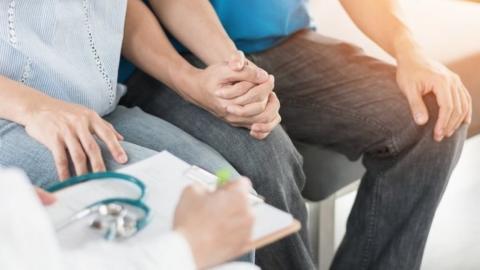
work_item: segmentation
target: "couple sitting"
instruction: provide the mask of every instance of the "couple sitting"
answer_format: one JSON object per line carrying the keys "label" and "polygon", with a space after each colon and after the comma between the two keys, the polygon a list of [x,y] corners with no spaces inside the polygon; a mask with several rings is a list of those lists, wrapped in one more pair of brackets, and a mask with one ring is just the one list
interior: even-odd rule
{"label": "couple sitting", "polygon": [[[250,178],[255,189],[266,198],[268,203],[291,213],[304,225],[302,231],[256,252],[256,264],[265,269],[313,269],[306,229],[307,212],[301,194],[305,179],[302,169],[302,159],[289,138],[331,148],[353,159],[362,157],[366,170],[347,225],[347,232],[332,265],[332,269],[419,269],[427,236],[437,206],[461,151],[471,114],[470,96],[457,76],[440,64],[426,57],[410,35],[391,0],[369,3],[347,0],[341,2],[358,26],[383,48],[398,60],[398,66],[394,67],[367,56],[354,46],[314,33],[304,0],[268,1],[264,0],[220,1],[202,1],[178,0],[150,0],[150,10],[141,0],[48,2],[32,0],[20,3],[12,0],[4,2],[4,21],[0,49],[2,60],[0,64],[0,165],[23,168],[37,187],[90,171],[112,170],[167,150],[188,162],[212,171],[232,165],[239,173]],[[141,70],[133,73],[129,66],[122,66],[117,76],[121,54]],[[181,46],[172,46],[159,21],[189,52]],[[249,220],[247,208],[240,220]],[[248,53],[246,59],[238,48]]]}

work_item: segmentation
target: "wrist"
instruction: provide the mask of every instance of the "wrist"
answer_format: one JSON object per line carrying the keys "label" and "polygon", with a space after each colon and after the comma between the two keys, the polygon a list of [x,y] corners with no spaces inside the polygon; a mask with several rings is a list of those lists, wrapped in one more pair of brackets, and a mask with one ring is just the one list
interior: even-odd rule
{"label": "wrist", "polygon": [[206,64],[209,65],[220,63],[227,61],[229,61],[233,54],[234,56],[238,51],[234,42],[229,38],[228,39],[223,41],[224,42],[218,42],[215,44],[221,44],[221,46],[216,48],[212,48],[214,49],[210,50],[214,52]]}
{"label": "wrist", "polygon": [[195,98],[200,90],[198,88],[199,83],[198,82],[199,75],[201,74],[202,70],[195,67],[189,64],[181,66],[178,70],[172,70],[171,74],[173,86],[176,92],[185,99],[190,102],[195,103]]}
{"label": "wrist", "polygon": [[194,237],[185,230],[182,228],[177,228],[173,231],[181,236],[186,242],[188,245],[190,249],[191,255],[195,264],[197,268],[197,269],[201,269],[205,267],[205,264],[204,259],[196,244]]}
{"label": "wrist", "polygon": [[423,50],[420,45],[416,42],[411,33],[405,30],[400,34],[396,36],[393,43],[394,51],[394,56],[397,61],[397,63],[408,62],[415,59],[420,55],[423,54]]}

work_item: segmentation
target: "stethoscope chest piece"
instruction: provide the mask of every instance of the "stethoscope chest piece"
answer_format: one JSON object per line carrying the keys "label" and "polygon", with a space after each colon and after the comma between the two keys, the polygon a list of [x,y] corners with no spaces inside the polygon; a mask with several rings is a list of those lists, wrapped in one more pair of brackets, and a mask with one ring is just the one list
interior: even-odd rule
{"label": "stethoscope chest piece", "polygon": [[110,241],[129,238],[144,228],[148,224],[150,217],[150,209],[143,201],[145,195],[146,189],[145,185],[138,179],[134,177],[118,173],[106,172],[108,173],[96,173],[72,178],[64,182],[55,185],[46,190],[53,192],[82,183],[94,180],[103,180],[112,179],[126,181],[135,184],[140,190],[140,194],[136,199],[124,198],[112,198],[103,200],[95,203],[85,208],[74,215],[62,225],[56,229],[61,230],[76,221],[80,220],[89,216],[93,216],[93,220],[90,223],[90,228],[103,234],[105,239]]}
{"label": "stethoscope chest piece", "polygon": [[111,240],[124,238],[128,238],[134,235],[138,230],[137,218],[132,215],[125,206],[115,203],[110,203],[108,204],[102,204],[97,206],[95,210],[96,216],[93,220],[90,225],[91,228],[102,233],[107,240]]}

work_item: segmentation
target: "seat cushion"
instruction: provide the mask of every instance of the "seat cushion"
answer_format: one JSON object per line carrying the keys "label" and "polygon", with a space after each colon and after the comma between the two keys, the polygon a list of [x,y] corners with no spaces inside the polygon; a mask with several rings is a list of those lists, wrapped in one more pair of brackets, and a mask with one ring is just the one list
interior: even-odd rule
{"label": "seat cushion", "polygon": [[316,146],[299,142],[295,142],[297,148],[304,158],[304,169],[306,176],[306,184],[302,195],[307,199],[313,201],[319,201],[324,199],[331,195],[340,189],[361,178],[365,170],[363,166],[359,160],[354,162],[350,161],[344,156],[335,152]]}

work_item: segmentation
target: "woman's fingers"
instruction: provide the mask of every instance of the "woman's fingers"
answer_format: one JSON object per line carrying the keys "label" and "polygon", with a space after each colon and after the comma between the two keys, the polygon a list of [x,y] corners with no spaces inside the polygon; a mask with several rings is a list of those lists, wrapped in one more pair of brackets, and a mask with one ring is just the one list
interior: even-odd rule
{"label": "woman's fingers", "polygon": [[89,162],[93,172],[101,172],[107,170],[102,156],[101,150],[97,142],[91,132],[86,126],[79,127],[78,134],[79,138],[84,150],[88,157]]}
{"label": "woman's fingers", "polygon": [[243,81],[231,85],[227,85],[215,93],[218,97],[225,99],[233,99],[238,97],[244,95],[255,86],[255,84],[247,81]]}
{"label": "woman's fingers", "polygon": [[75,169],[76,175],[82,175],[88,172],[87,160],[87,156],[85,155],[84,150],[82,146],[79,141],[78,137],[70,132],[66,134],[65,135],[64,140],[66,148],[67,148],[71,159]]}
{"label": "woman's fingers", "polygon": [[93,131],[106,145],[113,157],[117,162],[122,164],[127,162],[128,158],[126,153],[121,145],[113,128],[105,123],[103,119],[101,121],[95,122],[92,125]]}
{"label": "woman's fingers", "polygon": [[266,101],[262,101],[254,103],[249,104],[244,106],[236,105],[231,105],[227,107],[227,112],[241,117],[252,117],[260,114],[265,111],[268,99],[264,100]]}
{"label": "woman's fingers", "polygon": [[267,81],[251,89],[243,95],[236,98],[235,97],[234,103],[238,105],[244,106],[253,103],[262,102],[260,101],[268,100],[269,95],[273,92],[274,86],[274,77],[270,74],[269,77]]}
{"label": "woman's fingers", "polygon": [[267,123],[257,123],[253,124],[251,129],[252,133],[265,133],[269,134],[281,121],[281,116],[279,115],[277,115],[274,119]]}
{"label": "woman's fingers", "polygon": [[59,179],[62,181],[67,179],[70,177],[69,166],[66,149],[64,144],[62,140],[58,139],[54,144],[51,149],[53,156]]}

